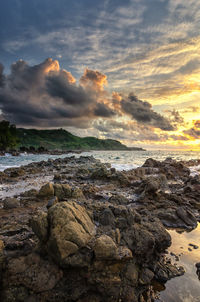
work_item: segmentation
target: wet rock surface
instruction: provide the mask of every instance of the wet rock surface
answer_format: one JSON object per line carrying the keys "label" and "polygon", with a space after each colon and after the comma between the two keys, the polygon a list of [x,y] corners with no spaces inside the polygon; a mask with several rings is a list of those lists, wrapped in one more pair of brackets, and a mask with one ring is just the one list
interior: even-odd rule
{"label": "wet rock surface", "polygon": [[[200,190],[200,181],[198,176],[191,177],[187,163],[166,159],[163,163],[149,158],[142,167],[133,170],[120,172],[92,157],[72,157],[31,164],[20,168],[10,168],[1,173],[0,178],[2,184],[7,186],[39,177],[51,176],[51,181],[36,188],[2,200],[3,206],[0,210],[0,300],[7,302],[14,301],[75,301],[79,302],[90,301],[119,301],[123,302],[146,301],[153,301],[154,296],[151,284],[153,280],[163,283],[172,278],[184,274],[184,269],[169,262],[164,254],[171,243],[171,237],[165,228],[180,228],[186,230],[194,229],[200,219]],[[197,273],[199,277],[200,266],[197,262]]]}

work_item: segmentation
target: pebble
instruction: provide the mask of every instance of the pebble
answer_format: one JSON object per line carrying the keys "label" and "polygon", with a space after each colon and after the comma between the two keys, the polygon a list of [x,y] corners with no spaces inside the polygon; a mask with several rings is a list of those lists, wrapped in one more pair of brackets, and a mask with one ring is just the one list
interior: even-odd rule
{"label": "pebble", "polygon": [[189,246],[193,247],[193,249],[198,249],[200,247],[194,244],[190,243]]}

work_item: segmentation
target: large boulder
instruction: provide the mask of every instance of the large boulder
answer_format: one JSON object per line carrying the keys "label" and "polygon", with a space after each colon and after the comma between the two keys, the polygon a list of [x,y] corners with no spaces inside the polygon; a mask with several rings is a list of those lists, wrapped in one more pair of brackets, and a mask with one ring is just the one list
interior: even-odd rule
{"label": "large boulder", "polygon": [[151,158],[148,158],[145,162],[142,167],[151,167],[158,168],[160,166],[160,162]]}
{"label": "large boulder", "polygon": [[138,257],[138,261],[148,261],[155,256],[156,253],[160,253],[165,251],[171,244],[171,237],[160,222],[159,220],[155,220],[150,223],[148,222],[144,222],[141,224],[136,223],[131,227],[123,231],[123,239],[127,245],[133,252]]}
{"label": "large boulder", "polygon": [[45,214],[38,215],[40,216],[32,222],[33,230],[42,242],[46,242],[47,251],[54,259],[58,264],[64,265],[66,258],[70,255],[74,254],[82,247],[86,246],[92,237],[95,233],[95,227],[85,208],[79,205],[74,202],[60,202],[53,206],[48,210],[48,215],[46,218]]}

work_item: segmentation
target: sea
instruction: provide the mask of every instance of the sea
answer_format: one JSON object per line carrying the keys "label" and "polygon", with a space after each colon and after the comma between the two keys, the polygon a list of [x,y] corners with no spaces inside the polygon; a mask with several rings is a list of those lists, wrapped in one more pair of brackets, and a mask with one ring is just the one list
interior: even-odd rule
{"label": "sea", "polygon": [[32,162],[37,162],[45,160],[52,159],[68,157],[73,156],[77,157],[84,156],[92,156],[104,162],[110,163],[112,167],[116,168],[118,170],[127,170],[131,169],[136,168],[143,165],[147,158],[151,158],[162,161],[169,157],[176,160],[183,160],[200,159],[200,151],[171,151],[165,150],[167,151],[99,151],[83,152],[80,154],[74,154],[72,153],[59,155],[39,154],[30,154],[22,153],[18,156],[12,156],[8,153],[4,156],[0,156],[0,171],[4,171],[6,169],[12,167],[17,167],[28,164]]}
{"label": "sea", "polygon": [[[179,259],[177,265],[184,265],[186,272],[183,276],[175,278],[169,281],[164,286],[160,286],[153,288],[158,291],[158,296],[155,302],[200,302],[200,281],[196,273],[195,263],[200,262],[200,223],[197,228],[191,232],[182,232],[174,230],[168,230],[172,238],[172,244],[168,251],[168,255],[174,262],[174,254],[178,255]],[[147,158],[151,158],[162,161],[169,157],[178,161],[182,160],[186,161],[200,159],[200,151],[173,151],[167,150],[165,151],[98,151],[84,152],[80,154],[74,154],[50,155],[41,154],[39,155],[23,153],[15,157],[8,154],[4,156],[0,156],[0,171],[3,171],[8,168],[13,167],[17,167],[28,164],[32,162],[37,162],[45,160],[75,156],[75,157],[86,156],[91,156],[104,162],[109,163],[119,171],[132,169],[143,165]],[[190,168],[192,176],[200,173],[200,166],[194,166]],[[25,189],[22,183],[22,187],[14,188],[15,192]],[[193,249],[190,244],[198,245],[198,249]],[[5,194],[4,188],[0,188],[0,193]],[[13,190],[7,189],[8,193]]]}

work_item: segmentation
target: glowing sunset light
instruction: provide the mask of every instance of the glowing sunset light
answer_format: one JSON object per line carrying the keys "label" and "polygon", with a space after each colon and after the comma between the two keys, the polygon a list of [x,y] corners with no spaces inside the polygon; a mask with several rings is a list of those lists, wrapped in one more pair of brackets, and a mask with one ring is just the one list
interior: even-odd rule
{"label": "glowing sunset light", "polygon": [[[63,127],[80,136],[85,135],[116,139],[131,146],[138,145],[145,148],[192,149],[198,150],[200,145],[200,130],[196,124],[200,118],[200,42],[199,27],[200,5],[197,0],[167,1],[156,0],[98,1],[60,1],[60,3],[50,0],[47,5],[38,4],[37,9],[32,0],[25,6],[25,1],[21,0],[11,5],[3,5],[0,14],[1,21],[5,18],[13,20],[9,24],[5,22],[4,32],[0,30],[1,45],[0,50],[0,102],[1,118],[8,119],[18,126],[42,128]],[[37,15],[40,7],[45,10],[45,14]],[[26,31],[22,30],[22,22]]]}

